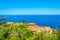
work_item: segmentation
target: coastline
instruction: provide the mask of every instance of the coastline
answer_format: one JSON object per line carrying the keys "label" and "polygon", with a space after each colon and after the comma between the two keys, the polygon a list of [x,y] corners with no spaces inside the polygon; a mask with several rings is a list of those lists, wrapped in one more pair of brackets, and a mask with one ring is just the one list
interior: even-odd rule
{"label": "coastline", "polygon": [[17,23],[13,22],[6,22],[6,25],[12,25],[10,26],[17,25],[15,26],[24,25],[25,26],[26,24],[26,28],[31,31],[35,32],[39,32],[44,31],[47,33],[49,32],[49,34],[52,34],[54,30],[56,31],[56,29],[52,29],[50,26],[40,26],[35,24],[37,23],[24,23],[20,22],[22,23],[15,22]]}
{"label": "coastline", "polygon": [[[37,38],[42,37],[42,38],[46,39],[46,37],[49,37],[48,40],[49,38],[51,39],[53,37],[53,39],[58,39],[58,38],[54,38],[58,36],[58,33],[56,29],[52,29],[52,28],[50,28],[50,26],[39,26],[39,25],[36,25],[36,23],[27,23],[25,21],[22,21],[21,23],[18,23],[18,22],[6,22],[6,23],[0,23],[0,31],[1,33],[0,33],[0,36],[2,35],[3,36],[1,39],[3,39],[3,37],[6,37],[4,36],[5,35],[7,36],[4,40],[7,39],[8,40],[8,39],[11,39],[14,40],[15,38],[14,37],[18,38],[23,40],[24,38],[20,38],[20,37],[26,37],[26,40],[30,40],[30,39],[33,40]],[[38,37],[35,36],[38,36]],[[43,37],[42,36],[43,35]],[[9,35],[9,36],[8,36]],[[53,37],[54,36],[54,37]],[[11,37],[12,37],[12,38]],[[51,38],[50,38],[51,37]],[[7,38],[8,38],[8,39]],[[17,40],[18,40],[18,39]]]}

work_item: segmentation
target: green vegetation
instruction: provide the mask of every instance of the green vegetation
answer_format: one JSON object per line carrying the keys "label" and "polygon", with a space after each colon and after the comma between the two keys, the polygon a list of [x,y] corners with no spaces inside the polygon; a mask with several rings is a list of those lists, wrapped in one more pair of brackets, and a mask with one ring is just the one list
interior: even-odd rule
{"label": "green vegetation", "polygon": [[60,40],[60,31],[57,31],[57,33],[47,34],[44,33],[44,31],[40,32],[34,32],[27,29],[24,25],[25,25],[27,24],[24,24],[25,22],[24,20],[23,23],[23,25],[18,24],[20,25],[19,26],[17,25],[6,25],[6,23],[0,23],[0,40]]}

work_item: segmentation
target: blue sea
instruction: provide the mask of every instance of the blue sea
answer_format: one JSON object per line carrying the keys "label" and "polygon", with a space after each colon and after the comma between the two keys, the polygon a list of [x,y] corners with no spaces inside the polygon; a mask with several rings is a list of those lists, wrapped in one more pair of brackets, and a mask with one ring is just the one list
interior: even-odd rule
{"label": "blue sea", "polygon": [[59,24],[60,26],[60,15],[0,15],[1,16],[5,17],[7,19],[3,20],[0,20],[0,22],[10,22],[8,21],[17,22],[22,22],[24,19],[27,23],[32,22],[36,23],[36,25],[43,26],[50,26],[52,28],[56,28],[56,27],[60,28]]}

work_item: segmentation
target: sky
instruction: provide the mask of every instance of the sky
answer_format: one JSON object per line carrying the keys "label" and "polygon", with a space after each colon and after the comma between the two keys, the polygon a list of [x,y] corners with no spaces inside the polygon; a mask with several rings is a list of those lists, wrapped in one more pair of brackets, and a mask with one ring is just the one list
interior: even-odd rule
{"label": "sky", "polygon": [[60,15],[60,0],[0,0],[0,15]]}

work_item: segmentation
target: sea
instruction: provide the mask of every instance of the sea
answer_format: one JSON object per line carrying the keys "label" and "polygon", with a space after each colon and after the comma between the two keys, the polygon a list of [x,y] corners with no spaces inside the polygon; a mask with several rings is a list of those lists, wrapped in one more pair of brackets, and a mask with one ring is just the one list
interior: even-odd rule
{"label": "sea", "polygon": [[0,20],[0,22],[19,22],[19,23],[23,21],[23,20],[27,22],[25,23],[31,23],[32,22],[37,24],[35,25],[44,26],[50,26],[52,28],[60,28],[60,15],[0,15],[1,16],[5,17],[5,20]]}

